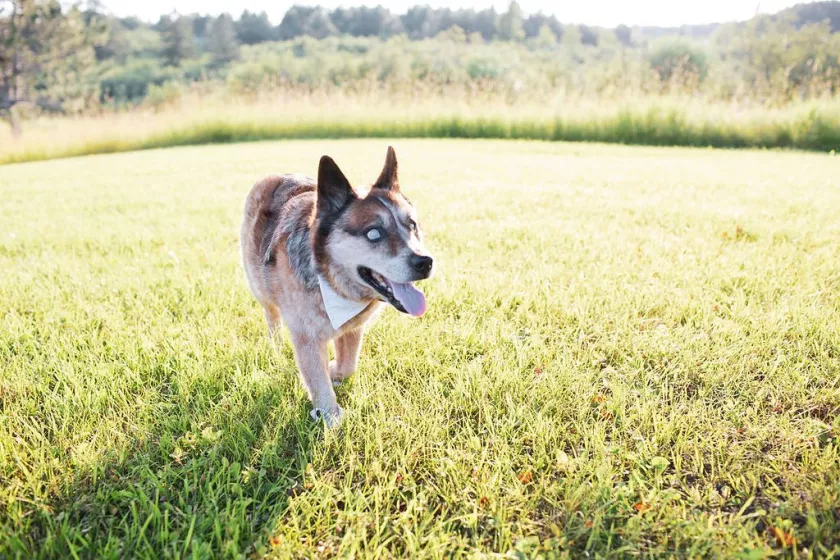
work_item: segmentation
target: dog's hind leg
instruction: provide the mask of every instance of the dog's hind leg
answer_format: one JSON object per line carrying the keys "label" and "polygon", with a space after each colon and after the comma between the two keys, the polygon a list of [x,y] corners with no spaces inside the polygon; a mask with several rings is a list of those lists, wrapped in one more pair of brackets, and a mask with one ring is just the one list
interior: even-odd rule
{"label": "dog's hind leg", "polygon": [[343,334],[335,340],[336,359],[330,363],[329,371],[332,381],[341,381],[352,375],[357,367],[360,349],[362,343],[363,333],[363,329],[357,329]]}
{"label": "dog's hind leg", "polygon": [[269,338],[273,339],[277,331],[281,324],[281,315],[279,307],[272,303],[268,303],[263,305],[268,329]]}

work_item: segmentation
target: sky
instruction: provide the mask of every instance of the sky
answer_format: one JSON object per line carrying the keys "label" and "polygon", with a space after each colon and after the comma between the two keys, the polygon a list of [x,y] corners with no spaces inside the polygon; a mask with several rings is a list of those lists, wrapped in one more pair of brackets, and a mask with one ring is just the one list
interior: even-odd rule
{"label": "sky", "polygon": [[[619,24],[636,25],[671,26],[743,20],[748,19],[757,13],[773,13],[803,1],[799,0],[637,0],[633,1],[611,0],[560,1],[518,0],[525,14],[541,11],[555,16],[563,23],[581,23],[595,26],[614,27]],[[145,20],[156,21],[160,15],[176,11],[183,14],[196,13],[216,15],[226,11],[237,17],[244,9],[257,12],[266,11],[273,23],[278,24],[291,4],[320,5],[331,9],[339,6],[372,5],[381,4],[396,13],[403,13],[414,4],[428,4],[435,7],[468,8],[481,9],[493,6],[500,12],[506,10],[508,0],[457,0],[448,2],[432,0],[323,0],[319,2],[263,0],[242,0],[234,5],[228,0],[112,0],[103,0],[104,5],[113,13],[120,16],[136,15]]]}

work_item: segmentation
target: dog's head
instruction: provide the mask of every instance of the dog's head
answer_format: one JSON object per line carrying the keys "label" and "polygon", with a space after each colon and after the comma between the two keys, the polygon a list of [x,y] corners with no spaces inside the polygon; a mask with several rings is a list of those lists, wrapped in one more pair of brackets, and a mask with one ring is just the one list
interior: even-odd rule
{"label": "dog's head", "polygon": [[429,278],[433,270],[433,260],[424,247],[423,236],[414,207],[400,191],[396,154],[393,148],[389,146],[384,168],[368,193],[363,198],[354,190],[333,159],[327,156],[321,157],[318,174],[317,197],[313,246],[319,272],[329,280],[334,289],[346,297],[357,300],[378,299],[389,303],[402,312],[415,316],[422,315],[426,308],[425,295],[414,287],[413,282]]}

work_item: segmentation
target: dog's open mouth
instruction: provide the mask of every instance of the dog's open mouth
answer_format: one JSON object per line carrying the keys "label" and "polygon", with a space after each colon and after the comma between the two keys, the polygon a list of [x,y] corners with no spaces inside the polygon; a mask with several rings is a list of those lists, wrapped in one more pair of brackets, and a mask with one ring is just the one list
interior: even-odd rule
{"label": "dog's open mouth", "polygon": [[359,266],[358,271],[360,277],[382,296],[386,301],[402,312],[417,317],[422,316],[426,309],[426,300],[424,294],[411,283],[400,283],[391,281],[380,274],[366,267]]}

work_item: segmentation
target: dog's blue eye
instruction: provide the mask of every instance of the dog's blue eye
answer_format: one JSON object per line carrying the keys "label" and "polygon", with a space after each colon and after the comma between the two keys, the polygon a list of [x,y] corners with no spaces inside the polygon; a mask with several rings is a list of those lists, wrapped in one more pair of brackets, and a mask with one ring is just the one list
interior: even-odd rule
{"label": "dog's blue eye", "polygon": [[366,236],[368,240],[373,242],[378,241],[382,238],[382,231],[378,228],[372,228],[366,232]]}
{"label": "dog's blue eye", "polygon": [[413,220],[409,220],[408,227],[409,227],[409,231],[413,231],[412,232],[417,230],[417,223]]}

